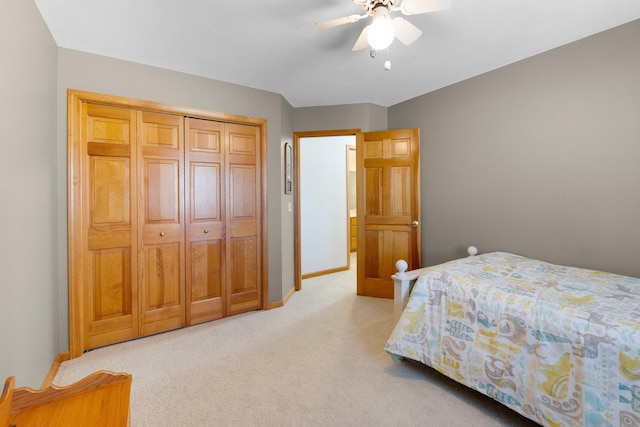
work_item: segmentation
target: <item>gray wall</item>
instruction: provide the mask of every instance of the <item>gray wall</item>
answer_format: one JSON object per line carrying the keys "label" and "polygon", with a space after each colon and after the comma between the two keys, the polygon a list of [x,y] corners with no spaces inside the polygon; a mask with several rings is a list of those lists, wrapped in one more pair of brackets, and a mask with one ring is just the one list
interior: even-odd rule
{"label": "gray wall", "polygon": [[351,129],[360,129],[365,132],[383,130],[387,130],[387,108],[372,104],[349,104],[347,105],[311,107],[294,108],[294,131],[301,131],[332,130]]}
{"label": "gray wall", "polygon": [[464,248],[473,243],[482,251],[504,250],[557,263],[600,269],[640,277],[640,20],[631,23],[397,105],[389,108],[389,128],[420,127],[421,133],[423,264],[430,265],[464,255]]}
{"label": "gray wall", "polygon": [[[282,196],[280,207],[281,233],[280,251],[273,250],[275,256],[280,257],[279,261],[281,266],[282,294],[283,299],[294,287],[294,228],[293,211],[288,208],[293,209],[294,203],[293,194],[284,194],[284,182],[285,178],[284,161],[284,146],[287,142],[293,144],[293,121],[294,109],[283,98],[282,103],[282,115],[280,149],[281,147],[280,157],[283,161],[279,173],[271,173],[279,179],[280,193]],[[270,251],[273,244],[269,235],[269,239]]]}
{"label": "gray wall", "polygon": [[[57,146],[59,171],[66,171],[67,121],[67,92],[69,88],[204,109],[232,114],[244,115],[267,119],[268,136],[267,151],[267,188],[269,253],[268,258],[269,301],[280,301],[293,286],[292,280],[285,288],[282,278],[283,262],[281,255],[283,236],[287,235],[282,229],[281,209],[284,197],[282,172],[283,154],[281,140],[292,138],[292,109],[281,95],[195,76],[77,51],[58,48],[58,135]],[[68,347],[67,329],[67,270],[59,281],[59,312],[63,319],[60,323],[61,344],[64,349]],[[66,201],[66,174],[59,174],[58,184],[59,204],[59,216],[58,229],[66,231],[67,206]],[[67,253],[66,241],[60,241],[59,250],[61,255]]]}
{"label": "gray wall", "polygon": [[2,242],[0,249],[0,385],[9,376],[16,376],[17,386],[40,387],[58,351],[58,317],[56,277],[56,229],[55,225],[56,203],[56,98],[56,46],[34,3],[22,0],[3,0],[0,16],[0,56],[2,60],[0,83],[0,126],[2,133],[0,140],[0,191],[2,207],[0,217]]}

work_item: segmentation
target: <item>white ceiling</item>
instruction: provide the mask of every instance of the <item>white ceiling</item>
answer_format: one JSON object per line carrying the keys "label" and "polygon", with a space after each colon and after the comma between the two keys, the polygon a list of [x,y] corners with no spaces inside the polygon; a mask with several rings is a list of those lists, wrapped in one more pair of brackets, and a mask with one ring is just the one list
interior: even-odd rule
{"label": "white ceiling", "polygon": [[395,40],[389,49],[392,71],[384,71],[385,51],[372,60],[367,49],[352,53],[351,48],[368,20],[324,30],[316,29],[314,23],[363,12],[350,0],[35,0],[58,46],[193,74],[282,94],[293,107],[332,105],[369,102],[386,107],[608,29],[640,18],[640,0],[454,0],[452,9],[433,13],[404,17],[423,31],[422,37],[408,47]]}

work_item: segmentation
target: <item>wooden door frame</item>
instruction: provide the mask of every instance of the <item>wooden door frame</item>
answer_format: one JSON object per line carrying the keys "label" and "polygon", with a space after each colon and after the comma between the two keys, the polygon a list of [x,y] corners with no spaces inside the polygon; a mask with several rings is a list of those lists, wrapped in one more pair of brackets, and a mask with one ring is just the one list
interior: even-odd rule
{"label": "wooden door frame", "polygon": [[356,149],[363,139],[363,134],[361,129],[344,129],[340,130],[308,131],[294,132],[293,144],[294,164],[294,189],[293,193],[294,197],[294,290],[299,292],[302,288],[301,248],[301,233],[300,210],[300,138],[321,137],[355,136],[356,140]]}
{"label": "wooden door frame", "polygon": [[261,173],[261,181],[259,185],[261,192],[260,212],[261,220],[261,247],[260,268],[262,291],[260,305],[262,309],[268,309],[268,280],[267,183],[267,120],[265,119],[168,104],[72,89],[67,90],[67,138],[67,180],[68,202],[67,208],[68,230],[68,252],[69,350],[71,358],[81,356],[88,335],[82,328],[86,315],[76,302],[83,294],[79,281],[81,265],[79,261],[81,254],[76,252],[80,245],[81,217],[78,213],[77,203],[79,203],[81,192],[81,171],[82,157],[76,148],[81,142],[82,134],[81,112],[83,103],[99,104],[125,108],[156,112],[259,127],[261,157],[260,161]]}

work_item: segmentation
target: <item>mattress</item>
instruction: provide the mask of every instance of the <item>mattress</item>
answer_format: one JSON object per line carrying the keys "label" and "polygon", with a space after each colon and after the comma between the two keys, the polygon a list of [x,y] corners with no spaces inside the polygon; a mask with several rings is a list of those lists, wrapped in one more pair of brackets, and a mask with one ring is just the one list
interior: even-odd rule
{"label": "mattress", "polygon": [[517,412],[545,426],[640,426],[640,279],[597,271],[556,265],[504,252],[493,252],[431,267],[416,281],[407,304],[385,347],[392,356],[410,358],[432,367],[447,376],[498,401]]}

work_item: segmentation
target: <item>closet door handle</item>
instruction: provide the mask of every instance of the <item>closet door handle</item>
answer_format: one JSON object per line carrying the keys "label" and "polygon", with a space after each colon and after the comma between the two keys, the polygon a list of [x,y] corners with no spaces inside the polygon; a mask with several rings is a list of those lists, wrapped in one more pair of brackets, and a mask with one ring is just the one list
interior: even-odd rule
{"label": "closet door handle", "polygon": [[165,234],[164,232],[160,232],[159,234],[162,238]]}

